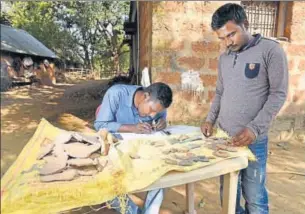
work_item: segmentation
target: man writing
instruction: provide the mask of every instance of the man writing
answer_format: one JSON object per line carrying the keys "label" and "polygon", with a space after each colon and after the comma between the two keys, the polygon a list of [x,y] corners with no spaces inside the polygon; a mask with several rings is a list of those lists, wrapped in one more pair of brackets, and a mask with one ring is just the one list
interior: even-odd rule
{"label": "man writing", "polygon": [[[204,135],[208,136],[212,136],[212,129],[216,122],[219,127],[233,136],[233,144],[236,146],[248,146],[249,148],[257,158],[257,162],[249,162],[248,167],[240,172],[238,185],[236,213],[264,214],[269,213],[267,191],[265,185],[268,142],[268,137],[267,137],[269,125],[284,103],[287,95],[288,81],[288,72],[286,55],[283,50],[277,42],[262,37],[260,34],[252,35],[247,31],[249,24],[244,10],[240,5],[229,3],[217,9],[213,15],[211,25],[218,37],[226,46],[227,50],[219,57],[218,73],[218,77],[215,96],[212,105],[205,122],[201,125],[201,129]],[[241,207],[240,203],[241,191],[245,200],[245,210]],[[221,177],[221,194],[223,180]]]}
{"label": "man writing", "polygon": [[[146,88],[139,86],[118,84],[109,88],[104,96],[103,100],[95,121],[94,126],[97,131],[101,129],[106,129],[111,132],[122,132],[143,133],[148,134],[155,130],[158,131],[166,128],[166,109],[172,104],[172,91],[169,86],[163,83],[154,83]],[[143,211],[134,203],[128,198],[127,206],[131,213],[135,214],[139,213],[146,214],[154,214],[158,213],[162,202],[164,193],[163,189],[157,189],[148,192],[145,202]],[[111,203],[113,207],[117,207],[117,210],[120,211],[120,201],[116,198]]]}
{"label": "man writing", "polygon": [[[145,89],[140,86],[130,85],[123,85],[121,84],[115,85],[108,89],[103,99],[100,110],[94,123],[94,126],[97,131],[103,128],[105,128],[112,132],[122,132],[145,133],[151,133],[153,129],[160,130],[166,128],[166,108],[168,108],[172,102],[172,92],[169,86],[163,83],[154,83]],[[153,121],[155,121],[155,127],[152,126]]]}

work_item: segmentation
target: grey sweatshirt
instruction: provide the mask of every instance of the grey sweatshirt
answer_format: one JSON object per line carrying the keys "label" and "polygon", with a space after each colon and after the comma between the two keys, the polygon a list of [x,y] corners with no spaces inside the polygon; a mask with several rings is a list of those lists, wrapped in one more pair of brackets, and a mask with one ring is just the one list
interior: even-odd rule
{"label": "grey sweatshirt", "polygon": [[248,45],[238,52],[229,52],[223,53],[220,57],[218,67],[218,77],[215,96],[206,120],[214,124],[217,122],[217,125],[232,136],[236,135],[246,127],[253,131],[257,138],[267,135],[270,124],[272,120],[276,115],[286,100],[288,85],[288,68],[286,55],[280,45],[275,41],[261,37],[258,33]]}

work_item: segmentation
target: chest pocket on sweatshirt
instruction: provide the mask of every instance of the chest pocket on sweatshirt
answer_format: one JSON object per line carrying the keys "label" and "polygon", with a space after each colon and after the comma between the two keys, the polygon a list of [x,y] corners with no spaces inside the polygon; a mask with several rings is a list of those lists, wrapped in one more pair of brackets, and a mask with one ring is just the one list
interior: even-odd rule
{"label": "chest pocket on sweatshirt", "polygon": [[260,68],[260,63],[246,63],[245,71],[245,75],[247,78],[252,79],[258,76]]}

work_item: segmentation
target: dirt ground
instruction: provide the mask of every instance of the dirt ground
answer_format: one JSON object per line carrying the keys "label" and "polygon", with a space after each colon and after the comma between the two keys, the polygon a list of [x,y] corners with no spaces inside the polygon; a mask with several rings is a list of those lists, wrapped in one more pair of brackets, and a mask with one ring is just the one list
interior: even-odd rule
{"label": "dirt ground", "polygon": [[[45,118],[54,125],[65,129],[87,131],[91,128],[95,110],[101,100],[102,92],[105,87],[106,81],[90,81],[76,85],[70,84],[63,84],[52,87],[44,87],[26,86],[1,93],[1,176],[3,176],[33,134],[41,118]],[[288,141],[279,143],[270,138],[269,151],[267,186],[270,198],[270,213],[282,214],[286,213],[293,214],[299,214],[304,213],[305,207],[305,144],[304,139],[298,139],[293,137]],[[219,186],[218,179],[211,179],[196,183],[195,190],[195,194],[197,213],[208,214],[220,213]],[[186,207],[184,186],[178,186],[170,189],[167,189],[161,212],[163,214],[182,214]],[[96,213],[90,208],[85,208],[70,213]],[[140,204],[145,194],[140,194],[134,197]],[[97,213],[114,213],[112,210],[98,210]],[[300,174],[294,174],[295,171]]]}

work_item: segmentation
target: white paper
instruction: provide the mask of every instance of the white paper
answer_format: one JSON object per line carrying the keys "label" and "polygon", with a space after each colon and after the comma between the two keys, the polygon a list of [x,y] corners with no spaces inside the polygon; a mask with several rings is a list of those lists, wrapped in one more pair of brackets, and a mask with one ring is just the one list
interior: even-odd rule
{"label": "white paper", "polygon": [[[166,128],[164,131],[168,131],[172,134],[186,134],[194,132],[200,131],[200,128],[198,127],[181,125],[177,125],[175,126],[171,126]],[[165,133],[161,131],[159,131],[149,134],[144,134],[126,133],[117,133],[120,134],[122,136],[123,140],[137,139],[142,138],[149,138],[153,136],[166,136],[166,134]]]}

